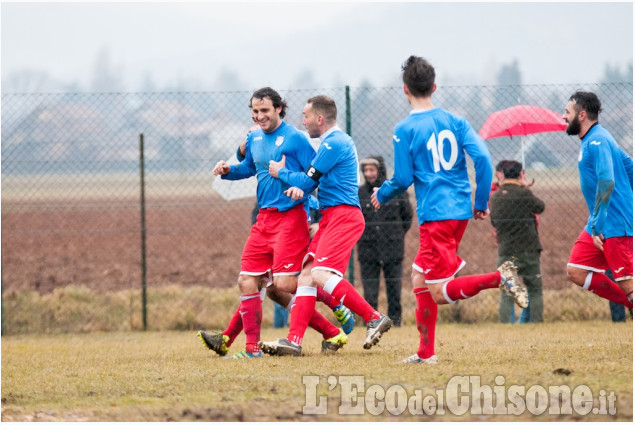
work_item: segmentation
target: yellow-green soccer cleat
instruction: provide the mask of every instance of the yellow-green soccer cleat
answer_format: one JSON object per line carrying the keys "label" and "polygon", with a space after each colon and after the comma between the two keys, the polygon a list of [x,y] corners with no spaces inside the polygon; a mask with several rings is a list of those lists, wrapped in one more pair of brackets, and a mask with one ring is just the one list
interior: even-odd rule
{"label": "yellow-green soccer cleat", "polygon": [[245,359],[258,358],[262,357],[262,352],[260,351],[257,353],[250,353],[245,350],[247,349],[243,349],[243,350],[233,355],[223,357],[223,359]]}
{"label": "yellow-green soccer cleat", "polygon": [[342,304],[340,304],[333,309],[334,314],[337,319],[341,325],[344,332],[348,335],[354,330],[355,320],[350,310]]}
{"label": "yellow-green soccer cleat", "polygon": [[348,342],[348,338],[345,332],[341,331],[337,335],[331,338],[322,341],[321,350],[323,352],[334,352],[341,348]]}
{"label": "yellow-green soccer cleat", "polygon": [[226,355],[228,351],[227,342],[229,342],[229,336],[223,334],[219,332],[213,332],[209,333],[202,330],[197,333],[199,338],[208,349],[215,351],[218,355],[222,356]]}

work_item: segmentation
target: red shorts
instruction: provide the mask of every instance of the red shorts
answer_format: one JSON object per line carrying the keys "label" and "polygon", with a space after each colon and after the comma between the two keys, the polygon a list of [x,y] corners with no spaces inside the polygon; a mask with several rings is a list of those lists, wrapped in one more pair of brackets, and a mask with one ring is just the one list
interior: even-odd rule
{"label": "red shorts", "polygon": [[357,242],[364,232],[365,222],[362,212],[358,207],[345,205],[328,208],[322,211],[322,218],[319,223],[318,231],[311,242],[307,256],[314,257],[313,269],[322,269],[331,271],[342,277],[347,269],[352,252]]}
{"label": "red shorts", "polygon": [[420,226],[420,247],[415,257],[414,262],[412,267],[416,270],[425,275],[425,279],[427,284],[443,283],[449,280],[466,264],[461,257],[457,255],[459,245],[468,224],[468,220],[444,220],[427,222]]}
{"label": "red shorts", "polygon": [[241,274],[258,276],[272,270],[273,275],[297,275],[301,270],[302,264],[309,242],[309,236],[306,212],[303,205],[299,204],[291,209],[283,212],[264,209],[260,210],[256,222],[252,227],[241,257]]}
{"label": "red shorts", "polygon": [[604,273],[607,269],[611,270],[616,281],[631,279],[633,275],[633,240],[632,236],[615,237],[606,238],[603,243],[604,251],[599,250],[594,244],[591,236],[584,229],[573,246],[569,259],[568,266],[570,266],[595,272]]}

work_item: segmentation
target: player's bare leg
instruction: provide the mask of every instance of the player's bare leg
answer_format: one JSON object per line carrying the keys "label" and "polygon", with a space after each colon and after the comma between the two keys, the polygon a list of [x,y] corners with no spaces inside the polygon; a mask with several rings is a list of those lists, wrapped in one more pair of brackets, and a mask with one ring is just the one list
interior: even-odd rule
{"label": "player's bare leg", "polygon": [[[605,274],[567,265],[567,279],[584,289],[588,290],[599,296],[615,303],[623,305],[630,309],[633,309],[632,298],[632,279],[624,280],[617,283],[608,278]],[[627,296],[626,289],[631,297]],[[623,286],[619,286],[620,282]]]}

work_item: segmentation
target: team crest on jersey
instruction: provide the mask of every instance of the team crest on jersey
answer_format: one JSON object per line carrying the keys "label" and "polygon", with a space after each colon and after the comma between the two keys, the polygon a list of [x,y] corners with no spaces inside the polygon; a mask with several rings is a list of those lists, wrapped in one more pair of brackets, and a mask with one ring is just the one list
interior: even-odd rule
{"label": "team crest on jersey", "polygon": [[253,140],[255,141],[258,141],[263,139],[262,136],[257,136],[256,138],[255,136]]}
{"label": "team crest on jersey", "polygon": [[284,136],[278,136],[275,142],[275,145],[278,146],[282,145],[282,144],[284,141]]}

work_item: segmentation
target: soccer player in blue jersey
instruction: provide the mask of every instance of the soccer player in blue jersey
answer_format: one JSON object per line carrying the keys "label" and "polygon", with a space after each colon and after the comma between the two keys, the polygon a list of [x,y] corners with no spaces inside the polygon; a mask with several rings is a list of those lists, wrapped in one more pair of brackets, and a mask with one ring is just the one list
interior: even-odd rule
{"label": "soccer player in blue jersey", "polygon": [[[198,331],[198,336],[206,347],[221,356],[226,356],[235,339],[243,331],[243,325],[240,304],[230,319],[226,329],[221,332],[217,331],[209,332],[202,330]],[[353,330],[355,321],[349,309],[344,306],[328,293],[318,287],[318,301],[323,302],[333,311],[345,334],[350,334]],[[261,276],[259,288],[261,288],[261,301],[267,296],[274,302],[290,311],[294,303],[295,295],[279,289],[271,282],[269,274]],[[333,326],[324,326],[319,313],[309,321],[309,326],[321,333],[324,339],[322,343],[322,352],[337,351],[346,342],[340,334],[333,337]],[[236,154],[239,161],[244,161],[246,154],[246,139],[238,148]],[[310,208],[314,208],[313,201],[317,206],[317,200],[310,195],[309,200],[305,205],[305,210],[309,211],[309,204],[311,204]],[[246,353],[241,352],[229,358],[249,358],[241,356]],[[256,124],[249,132],[259,129]],[[312,224],[317,227],[317,222]],[[308,231],[311,233],[311,226]]]}
{"label": "soccer player in blue jersey", "polygon": [[[402,363],[437,363],[434,345],[438,304],[447,304],[474,296],[482,290],[499,287],[509,293],[522,308],[527,307],[527,290],[520,286],[515,266],[510,262],[503,263],[496,272],[479,275],[454,277],[465,263],[456,253],[470,217],[481,221],[489,215],[488,202],[492,173],[490,155],[484,143],[465,119],[433,105],[431,97],[436,88],[434,67],[423,58],[410,56],[402,67],[403,72],[404,92],[412,110],[409,116],[395,126],[393,141],[395,158],[394,175],[372,194],[371,201],[376,208],[406,190],[414,183],[417,205],[416,209],[420,228],[420,247],[413,264],[412,278],[417,307],[415,315],[421,343],[417,352]],[[467,154],[473,159],[476,175],[476,188],[474,209],[471,202],[471,190],[466,161]]]}
{"label": "soccer player in blue jersey", "polygon": [[358,197],[358,157],[353,140],[337,126],[337,109],[334,100],[322,94],[309,99],[303,110],[303,123],[311,137],[319,137],[321,141],[317,154],[305,172],[298,172],[289,167],[285,157],[282,161],[271,161],[269,168],[270,174],[291,187],[287,192],[291,199],[298,199],[318,187],[318,199],[322,216],[318,230],[312,241],[299,279],[294,307],[291,311],[290,328],[287,338],[267,342],[261,341],[259,345],[265,353],[279,355],[301,355],[302,340],[312,311],[315,307],[318,286],[323,288],[352,311],[361,316],[367,324],[367,335],[364,345],[365,350],[371,348],[392,325],[390,317],[375,311],[343,276],[349,262],[352,250],[363,232],[365,224]]}
{"label": "soccer player in blue jersey", "polygon": [[[601,102],[595,93],[578,91],[569,98],[563,116],[568,125],[565,132],[570,135],[577,135],[581,140],[578,162],[581,189],[590,213],[587,223],[574,245],[567,266],[567,276],[569,280],[601,297],[625,306],[632,311],[633,287],[633,161],[618,145],[610,133],[598,123],[601,110]],[[608,278],[604,273],[608,269],[612,270],[615,282]]]}
{"label": "soccer player in blue jersey", "polygon": [[[257,176],[257,200],[260,208],[256,222],[252,227],[243,251],[238,284],[241,295],[240,312],[242,324],[246,337],[246,347],[234,358],[250,358],[262,356],[258,345],[262,315],[261,297],[258,287],[261,276],[272,273],[275,288],[292,293],[297,287],[297,275],[301,272],[302,261],[309,243],[307,216],[304,206],[306,196],[291,199],[284,194],[289,185],[269,175],[269,161],[286,158],[291,169],[299,171],[308,169],[315,152],[307,137],[294,127],[282,121],[285,115],[287,104],[275,90],[268,87],[255,91],[250,100],[252,116],[259,127],[247,135],[245,158],[240,164],[230,166],[224,161],[218,161],[212,172],[224,179],[235,180]],[[338,339],[335,343],[339,347],[346,342],[346,335],[340,336],[339,330],[315,310],[311,314],[311,320],[317,320],[318,330],[323,329],[334,338]]]}

